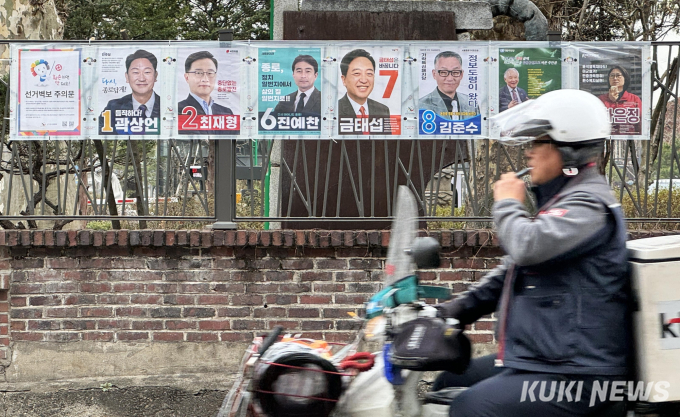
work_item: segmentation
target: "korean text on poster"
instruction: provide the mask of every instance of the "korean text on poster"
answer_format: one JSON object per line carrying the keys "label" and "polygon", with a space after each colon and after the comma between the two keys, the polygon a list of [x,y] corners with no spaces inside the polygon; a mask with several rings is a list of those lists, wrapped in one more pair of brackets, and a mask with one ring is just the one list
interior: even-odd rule
{"label": "korean text on poster", "polygon": [[123,135],[127,136],[146,135],[160,136],[160,113],[161,99],[158,93],[158,64],[160,51],[152,49],[147,50],[127,47],[123,48],[103,48],[98,49],[98,109],[99,107],[98,130],[99,135]]}
{"label": "korean text on poster", "polygon": [[321,81],[320,72],[321,50],[317,48],[279,48],[273,49],[265,48],[258,50],[258,131],[262,134],[289,134],[316,135],[320,134],[321,110]]}
{"label": "korean text on poster", "polygon": [[19,122],[18,131],[18,136],[41,136],[58,135],[65,136],[81,134],[80,111],[80,50],[28,50],[20,49],[18,62],[19,82],[17,97],[18,103],[17,109]]}
{"label": "korean text on poster", "polygon": [[479,49],[470,47],[452,48],[431,48],[419,50],[418,59],[420,75],[419,80],[419,134],[424,135],[481,135],[482,129],[482,118],[480,114],[479,104],[483,95],[486,94],[484,81],[480,79],[481,54]]}
{"label": "korean text on poster", "polygon": [[337,109],[338,113],[338,135],[401,135],[401,48],[390,46],[361,49],[357,49],[346,47],[340,49],[339,59],[340,63],[340,74]]}
{"label": "korean text on poster", "polygon": [[213,48],[178,48],[177,85],[178,135],[238,135],[240,131],[240,93],[241,87],[239,50],[235,49]]}
{"label": "korean text on poster", "polygon": [[579,61],[579,89],[595,94],[607,107],[612,125],[612,137],[638,135],[642,134],[642,116],[643,112],[642,95],[642,53],[640,48],[580,48]]}
{"label": "korean text on poster", "polygon": [[499,48],[499,55],[499,113],[526,101],[534,99],[547,92],[562,88],[561,48]]}

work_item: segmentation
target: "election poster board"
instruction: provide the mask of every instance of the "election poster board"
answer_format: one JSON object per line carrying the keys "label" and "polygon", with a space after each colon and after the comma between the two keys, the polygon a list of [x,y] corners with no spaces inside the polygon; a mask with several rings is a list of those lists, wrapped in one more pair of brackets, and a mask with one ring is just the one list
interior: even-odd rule
{"label": "election poster board", "polygon": [[579,72],[579,89],[592,93],[599,98],[608,109],[610,121],[612,125],[612,138],[640,138],[643,131],[643,119],[651,105],[649,101],[643,103],[643,68],[642,49],[638,47],[598,47],[588,46],[579,48],[579,60],[578,64]]}
{"label": "election poster board", "polygon": [[342,136],[352,135],[358,137],[372,135],[381,136],[390,135],[397,136],[401,134],[401,75],[403,59],[401,47],[390,46],[380,47],[340,47],[337,59],[340,67],[338,84],[337,101],[338,126],[337,135]]}
{"label": "election poster board", "polygon": [[502,112],[524,102],[538,97],[545,93],[562,88],[562,59],[561,48],[516,48],[499,48],[499,77],[498,110]]}
{"label": "election poster board", "polygon": [[456,137],[480,137],[482,133],[482,118],[480,107],[482,99],[486,94],[486,84],[480,71],[484,64],[482,51],[480,47],[448,45],[445,47],[420,49],[418,54],[419,86],[418,114],[420,135],[448,135]]}
{"label": "election poster board", "polygon": [[97,66],[98,80],[96,84],[97,91],[98,135],[110,137],[126,137],[130,136],[151,137],[159,137],[161,131],[160,116],[161,102],[159,78],[159,64],[162,55],[160,49],[154,48],[120,47],[99,47],[97,57]]}
{"label": "election poster board", "polygon": [[80,49],[61,50],[57,49],[41,50],[18,49],[18,73],[16,113],[18,120],[18,136],[24,137],[37,136],[80,136],[82,131],[81,127],[80,106],[80,59],[81,53]]}
{"label": "election poster board", "polygon": [[258,83],[257,87],[258,105],[258,133],[264,135],[311,135],[319,137],[321,129],[321,103],[322,99],[321,84],[321,48],[259,48],[258,53]]}
{"label": "election poster board", "polygon": [[242,86],[240,78],[240,57],[239,50],[234,48],[209,48],[194,47],[190,48],[179,48],[177,53],[176,84],[177,131],[178,135],[196,135],[200,136],[229,135],[240,135],[240,117],[241,113],[240,98]]}
{"label": "election poster board", "polygon": [[651,43],[643,42],[487,42],[370,41],[366,42],[303,41],[246,41],[93,45],[83,42],[11,45],[9,136],[16,140],[39,139],[53,136],[65,139],[120,139],[235,138],[240,140],[273,139],[466,139],[499,138],[491,117],[513,106],[560,88],[578,88],[596,95],[608,109],[613,129],[611,139],[649,139],[651,112]]}

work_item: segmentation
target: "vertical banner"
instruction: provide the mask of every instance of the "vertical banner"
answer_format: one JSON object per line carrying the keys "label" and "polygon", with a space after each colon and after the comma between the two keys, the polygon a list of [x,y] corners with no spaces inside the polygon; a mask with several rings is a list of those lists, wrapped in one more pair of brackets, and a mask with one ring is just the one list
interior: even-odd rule
{"label": "vertical banner", "polygon": [[161,55],[159,49],[145,49],[129,47],[121,48],[101,46],[97,52],[98,80],[97,86],[98,92],[98,135],[147,136],[160,136],[160,118],[161,98],[158,93],[159,89],[158,80],[158,65]]}
{"label": "vertical banner", "polygon": [[431,135],[480,136],[482,132],[482,119],[479,105],[486,92],[486,84],[480,75],[483,58],[480,48],[475,46],[460,46],[453,45],[445,48],[428,48],[419,50],[418,59],[420,73],[419,82],[419,134],[426,136]]}
{"label": "vertical banner", "polygon": [[402,48],[397,46],[384,46],[362,48],[340,47],[338,59],[340,68],[338,88],[338,135],[401,135],[401,90]]}
{"label": "vertical banner", "polygon": [[238,49],[215,48],[179,48],[177,61],[176,90],[178,117],[177,131],[179,135],[238,135],[240,131],[240,92],[242,88],[240,77],[240,55]]}
{"label": "vertical banner", "polygon": [[612,138],[642,135],[643,104],[641,99],[643,90],[642,83],[643,76],[642,63],[642,49],[638,47],[591,47],[579,48],[579,89],[589,92],[597,96],[607,108],[612,126]]}
{"label": "vertical banner", "polygon": [[81,136],[80,99],[80,70],[81,54],[79,49],[61,50],[54,49],[40,50],[18,49],[18,83],[17,92],[18,136]]}
{"label": "vertical banner", "polygon": [[320,48],[263,48],[258,50],[258,133],[266,135],[285,134],[308,135],[319,136],[321,128],[321,81],[320,72],[321,52]]}
{"label": "vertical banner", "polygon": [[561,48],[499,48],[499,113],[527,101],[536,98],[545,93],[562,88],[562,70],[561,65],[562,59]]}

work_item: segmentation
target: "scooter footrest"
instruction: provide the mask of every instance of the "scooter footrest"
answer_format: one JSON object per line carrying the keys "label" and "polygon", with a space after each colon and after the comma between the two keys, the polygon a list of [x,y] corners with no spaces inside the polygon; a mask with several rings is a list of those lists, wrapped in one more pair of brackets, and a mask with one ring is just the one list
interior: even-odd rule
{"label": "scooter footrest", "polygon": [[455,398],[467,389],[466,387],[453,387],[449,388],[445,388],[439,391],[429,392],[425,393],[424,398],[424,403],[430,403],[447,405]]}

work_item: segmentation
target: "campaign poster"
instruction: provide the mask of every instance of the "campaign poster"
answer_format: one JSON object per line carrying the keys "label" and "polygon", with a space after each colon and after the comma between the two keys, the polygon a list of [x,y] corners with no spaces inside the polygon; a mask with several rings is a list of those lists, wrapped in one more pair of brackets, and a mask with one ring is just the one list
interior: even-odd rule
{"label": "campaign poster", "polygon": [[258,50],[258,133],[266,135],[279,134],[312,135],[320,135],[321,122],[321,48],[263,48]]}
{"label": "campaign poster", "polygon": [[37,50],[19,49],[18,54],[18,89],[17,96],[18,128],[17,135],[22,136],[77,136],[81,134],[80,103],[80,50]]}
{"label": "campaign poster", "polygon": [[579,89],[592,93],[600,99],[608,109],[610,121],[612,125],[612,137],[618,136],[623,137],[641,135],[643,110],[642,95],[642,51],[640,47],[620,48],[598,48],[579,48]]}
{"label": "campaign poster", "polygon": [[482,50],[476,47],[463,46],[459,47],[452,46],[444,48],[424,48],[419,50],[418,61],[420,67],[418,108],[419,112],[419,135],[451,135],[480,136],[482,131],[482,118],[479,105],[486,92],[486,84],[480,75],[480,69],[483,59]]}
{"label": "campaign poster", "polygon": [[179,48],[178,53],[177,64],[176,91],[178,118],[178,135],[238,135],[240,131],[240,94],[242,87],[240,77],[240,58],[238,49],[214,48]]}
{"label": "campaign poster", "polygon": [[499,48],[499,100],[498,105],[499,113],[524,102],[538,97],[547,92],[560,89],[562,85],[562,69],[561,65],[562,59],[561,48]]}
{"label": "campaign poster", "polygon": [[107,47],[100,47],[97,52],[98,80],[97,84],[98,94],[97,105],[99,110],[98,127],[99,135],[141,136],[143,135],[156,136],[160,135],[160,120],[161,98],[159,94],[158,71],[161,58],[160,49],[148,49],[127,47],[123,48]]}
{"label": "campaign poster", "polygon": [[349,47],[341,47],[338,56],[340,68],[339,74],[337,111],[338,117],[338,135],[401,135],[401,94],[402,48],[393,46],[359,48]]}

